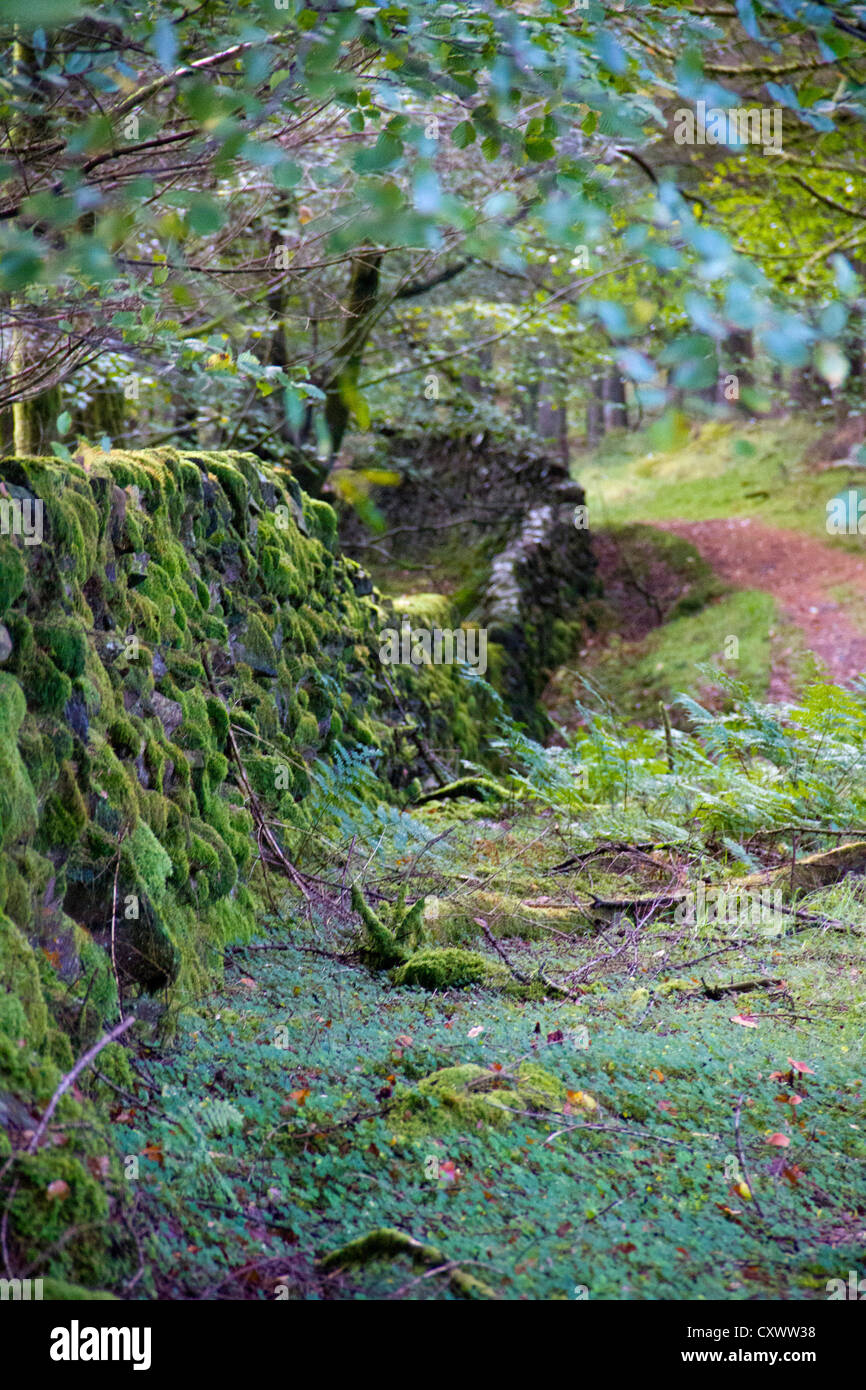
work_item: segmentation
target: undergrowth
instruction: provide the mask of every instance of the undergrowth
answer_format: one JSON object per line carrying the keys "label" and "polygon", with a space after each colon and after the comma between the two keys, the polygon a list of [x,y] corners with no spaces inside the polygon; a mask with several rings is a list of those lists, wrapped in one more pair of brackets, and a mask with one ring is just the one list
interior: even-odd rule
{"label": "undergrowth", "polygon": [[[769,923],[682,915],[676,893],[784,868],[849,841],[864,819],[866,691],[817,686],[798,706],[770,707],[717,671],[732,704],[723,715],[682,698],[682,728],[626,726],[590,694],[562,748],[542,748],[498,707],[494,757],[511,801],[457,816],[453,805],[397,813],[419,842],[401,841],[373,801],[359,760],[316,775],[318,824],[342,839],[341,890],[303,916],[287,902],[291,934],[274,918],[255,941],[232,950],[224,988],[183,1014],[176,1047],[155,1066],[140,1058],[136,1083],[114,1112],[117,1144],[142,1156],[135,1202],[149,1257],[138,1291],[144,1297],[347,1299],[817,1298],[858,1264],[866,1221],[863,1109],[865,862],[808,892],[786,894],[791,914]],[[433,957],[469,944],[504,976],[535,980],[534,992],[464,982],[462,988],[408,987],[383,969],[423,940]]]}

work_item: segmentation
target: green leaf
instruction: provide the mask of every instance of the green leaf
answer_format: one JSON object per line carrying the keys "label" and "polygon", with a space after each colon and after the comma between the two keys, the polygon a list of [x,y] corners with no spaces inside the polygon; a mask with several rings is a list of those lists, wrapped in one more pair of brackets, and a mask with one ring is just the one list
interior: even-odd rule
{"label": "green leaf", "polygon": [[71,415],[68,411],[64,411],[57,417],[56,424],[57,432],[61,435],[66,434],[70,428],[72,422]]}
{"label": "green leaf", "polygon": [[474,126],[470,120],[464,120],[457,124],[453,129],[451,133],[451,141],[460,149],[466,148],[476,140],[476,131]]}
{"label": "green leaf", "polygon": [[549,138],[531,138],[524,141],[524,149],[528,159],[533,162],[542,162],[554,158],[556,151],[555,146]]}
{"label": "green leaf", "polygon": [[2,16],[3,23],[8,26],[19,25],[29,31],[43,25],[47,29],[53,29],[81,14],[84,7],[84,0],[4,0]]}
{"label": "green leaf", "polygon": [[34,282],[39,278],[43,268],[42,259],[36,250],[25,247],[6,251],[0,258],[0,284],[6,290],[18,290]]}
{"label": "green leaf", "polygon": [[274,184],[277,188],[287,190],[293,188],[300,182],[303,170],[295,161],[285,159],[274,165],[271,170],[271,177]]}
{"label": "green leaf", "polygon": [[354,167],[360,173],[380,172],[391,167],[401,159],[403,152],[403,145],[401,140],[395,136],[383,131],[372,148],[359,151],[354,157]]}
{"label": "green leaf", "polygon": [[224,212],[222,207],[212,199],[204,195],[198,194],[191,198],[187,211],[187,221],[192,231],[197,235],[204,236],[210,235],[220,229],[224,222]]}
{"label": "green leaf", "polygon": [[413,182],[413,202],[417,211],[424,215],[433,215],[439,211],[441,203],[441,190],[438,177],[433,169],[422,169],[416,176]]}
{"label": "green leaf", "polygon": [[683,446],[687,442],[689,435],[689,422],[683,412],[675,409],[669,409],[659,420],[653,423],[648,432],[653,448],[663,452]]}
{"label": "green leaf", "polygon": [[162,69],[167,72],[172,71],[175,66],[178,52],[176,31],[174,26],[168,18],[165,17],[159,20],[153,36],[153,49]]}

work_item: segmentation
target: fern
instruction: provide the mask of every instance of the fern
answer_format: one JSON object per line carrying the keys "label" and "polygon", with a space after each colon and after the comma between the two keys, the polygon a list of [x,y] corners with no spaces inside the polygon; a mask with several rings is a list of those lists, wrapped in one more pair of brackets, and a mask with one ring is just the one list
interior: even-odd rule
{"label": "fern", "polygon": [[[498,733],[491,747],[510,760],[513,783],[526,797],[579,817],[577,833],[587,837],[662,838],[675,843],[695,837],[721,843],[732,857],[752,869],[756,861],[742,843],[757,831],[796,825],[813,830],[815,835],[857,824],[866,814],[866,683],[851,692],[828,684],[814,686],[801,706],[769,706],[756,701],[746,688],[721,672],[704,672],[726,689],[734,707],[724,714],[708,710],[686,694],[674,703],[689,718],[690,731],[671,730],[668,749],[664,730],[624,726],[609,709],[600,711],[576,702],[581,723],[564,748],[543,748],[510,719],[500,704],[497,716]],[[668,753],[672,752],[675,771],[670,770]]]}

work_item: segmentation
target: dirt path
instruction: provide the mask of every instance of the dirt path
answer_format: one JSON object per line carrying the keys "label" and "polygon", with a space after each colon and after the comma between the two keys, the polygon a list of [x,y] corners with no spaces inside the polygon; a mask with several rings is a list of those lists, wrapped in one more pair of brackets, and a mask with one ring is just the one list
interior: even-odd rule
{"label": "dirt path", "polygon": [[[866,626],[858,630],[845,611],[848,606],[836,600],[830,591],[836,586],[848,586],[861,598],[863,620],[866,625],[866,553],[862,558],[797,532],[770,527],[750,519],[729,518],[698,522],[672,521],[657,525],[691,542],[724,580],[738,587],[760,589],[773,595],[785,617],[803,632],[806,645],[823,661],[832,680],[844,684],[866,670]],[[784,670],[774,671],[770,692],[771,700],[791,697]]]}

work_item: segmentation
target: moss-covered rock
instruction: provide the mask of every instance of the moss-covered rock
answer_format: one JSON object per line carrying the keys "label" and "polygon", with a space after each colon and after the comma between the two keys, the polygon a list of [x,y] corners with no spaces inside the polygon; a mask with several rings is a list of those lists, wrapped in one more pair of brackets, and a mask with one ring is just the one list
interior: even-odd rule
{"label": "moss-covered rock", "polygon": [[566,1099],[564,1084],[537,1063],[522,1062],[513,1073],[490,1071],[478,1065],[469,1063],[441,1069],[422,1079],[398,1106],[398,1122],[400,1115],[409,1129],[426,1128],[474,1127],[480,1124],[505,1127],[526,1112],[559,1111]]}
{"label": "moss-covered rock", "polygon": [[454,947],[435,948],[428,947],[410,956],[394,973],[394,982],[399,985],[420,987],[429,990],[439,990],[480,985],[497,986],[508,982],[509,976],[504,967],[477,952]]}

